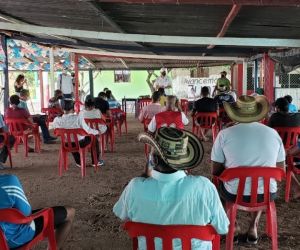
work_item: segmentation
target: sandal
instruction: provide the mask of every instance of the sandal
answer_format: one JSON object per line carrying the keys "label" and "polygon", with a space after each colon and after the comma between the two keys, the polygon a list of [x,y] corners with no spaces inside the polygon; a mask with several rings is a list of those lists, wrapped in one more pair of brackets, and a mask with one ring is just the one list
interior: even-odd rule
{"label": "sandal", "polygon": [[247,243],[254,245],[256,245],[258,243],[259,237],[254,237],[253,235],[249,235],[248,233],[247,238]]}

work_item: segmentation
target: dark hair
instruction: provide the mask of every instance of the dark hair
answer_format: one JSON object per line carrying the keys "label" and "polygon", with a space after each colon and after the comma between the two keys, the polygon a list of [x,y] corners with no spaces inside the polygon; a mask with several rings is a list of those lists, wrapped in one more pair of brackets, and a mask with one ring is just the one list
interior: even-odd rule
{"label": "dark hair", "polygon": [[280,111],[284,112],[288,112],[288,108],[289,102],[283,97],[279,98],[275,101],[275,107],[279,109],[280,109]]}
{"label": "dark hair", "polygon": [[64,103],[64,107],[62,108],[66,111],[69,111],[74,110],[74,101],[70,100],[65,100]]}
{"label": "dark hair", "polygon": [[112,92],[109,90],[107,90],[106,93],[107,98],[110,99],[112,98]]}
{"label": "dark hair", "polygon": [[56,97],[56,98],[64,93],[59,89],[58,89],[54,91],[54,97]]}
{"label": "dark hair", "polygon": [[206,96],[210,95],[209,94],[209,88],[206,86],[205,86],[201,88],[201,95]]}
{"label": "dark hair", "polygon": [[288,95],[284,96],[284,98],[290,103],[292,103],[293,99],[292,96]]}
{"label": "dark hair", "polygon": [[106,93],[102,91],[103,92],[99,92],[98,96],[99,98],[102,97],[106,97]]}
{"label": "dark hair", "polygon": [[159,101],[159,100],[161,96],[161,95],[158,91],[154,91],[156,92],[153,92],[152,97],[153,102],[155,102]]}
{"label": "dark hair", "polygon": [[164,88],[159,88],[158,91],[161,95],[165,95],[165,91]]}
{"label": "dark hair", "polygon": [[22,89],[20,92],[20,96],[29,96],[30,93],[28,89]]}
{"label": "dark hair", "polygon": [[19,105],[20,101],[20,99],[18,95],[14,95],[10,96],[10,104],[15,105]]}
{"label": "dark hair", "polygon": [[87,108],[91,108],[95,107],[95,103],[93,99],[91,98],[87,99],[85,101],[85,107]]}
{"label": "dark hair", "polygon": [[18,83],[23,79],[26,77],[22,74],[19,74],[16,79],[15,81]]}
{"label": "dark hair", "polygon": [[105,87],[103,90],[103,92],[105,92],[109,90],[109,88]]}
{"label": "dark hair", "polygon": [[154,169],[160,172],[165,173],[170,173],[168,174],[176,172],[176,170],[172,168],[166,163],[165,163],[161,157],[161,156],[156,153],[154,153],[153,156],[153,160],[155,165]]}

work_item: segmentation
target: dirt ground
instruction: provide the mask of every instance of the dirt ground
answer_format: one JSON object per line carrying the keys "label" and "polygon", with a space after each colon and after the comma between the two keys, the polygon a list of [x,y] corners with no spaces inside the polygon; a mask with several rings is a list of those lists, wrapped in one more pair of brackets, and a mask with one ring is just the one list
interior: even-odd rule
{"label": "dirt ground", "polygon": [[[57,205],[68,205],[76,208],[76,218],[72,232],[67,241],[64,249],[106,250],[113,249],[131,249],[131,242],[125,233],[120,228],[120,221],[113,215],[112,208],[122,191],[125,184],[132,178],[141,174],[145,161],[143,145],[136,141],[137,133],[142,130],[142,126],[133,118],[128,118],[128,135],[116,136],[116,153],[105,153],[105,165],[95,174],[92,168],[88,168],[86,178],[82,179],[78,168],[71,166],[68,171],[62,177],[58,177],[58,157],[59,143],[52,145],[43,145],[41,154],[31,153],[28,158],[23,158],[23,145],[18,154],[13,153],[13,170],[3,170],[3,173],[9,173],[17,175],[22,183],[33,209]],[[278,219],[278,230],[279,250],[300,249],[300,222],[299,215],[300,201],[285,203],[283,197],[283,185],[279,193],[279,197],[276,202]],[[202,164],[192,173],[196,175],[203,175],[209,177],[210,173],[209,159],[212,142],[205,142],[205,156]],[[241,244],[236,246],[235,249],[271,249],[270,240],[263,235],[264,225],[264,217],[260,225],[260,233],[262,237],[256,247]],[[243,228],[246,231],[247,214],[239,212]],[[43,244],[36,249],[47,249]],[[224,239],[221,247],[224,249]],[[73,159],[69,162],[74,165]]]}

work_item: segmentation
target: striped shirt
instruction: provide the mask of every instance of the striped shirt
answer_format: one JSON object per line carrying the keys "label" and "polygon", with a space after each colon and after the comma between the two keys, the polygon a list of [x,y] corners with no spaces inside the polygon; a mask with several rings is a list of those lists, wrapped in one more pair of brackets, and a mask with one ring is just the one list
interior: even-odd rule
{"label": "striped shirt", "polygon": [[[30,205],[25,195],[21,184],[17,176],[13,175],[0,175],[0,209],[14,208],[19,210],[25,216],[30,216],[32,210]],[[20,246],[32,240],[34,236],[35,230],[35,225],[33,221],[31,224],[15,224],[0,222],[0,227],[2,231],[5,235],[7,241],[10,248],[15,248]]]}

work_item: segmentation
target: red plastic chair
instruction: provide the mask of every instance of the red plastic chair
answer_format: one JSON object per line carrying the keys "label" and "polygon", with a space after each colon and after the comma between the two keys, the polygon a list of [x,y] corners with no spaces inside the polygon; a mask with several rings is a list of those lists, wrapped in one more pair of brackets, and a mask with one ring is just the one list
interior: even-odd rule
{"label": "red plastic chair", "polygon": [[[57,250],[54,228],[54,219],[53,210],[50,208],[46,208],[28,217],[24,216],[21,212],[16,209],[0,209],[0,221],[3,222],[18,224],[26,224],[31,222],[35,219],[39,217],[43,217],[43,223],[44,223],[42,232],[36,236],[33,240],[17,249],[20,250],[29,250],[33,248],[39,242],[47,238],[48,240],[48,250]],[[9,250],[9,248],[4,235],[0,227],[0,250]]]}
{"label": "red plastic chair", "polygon": [[16,154],[18,151],[18,146],[21,142],[22,141],[24,145],[25,149],[25,157],[28,157],[29,146],[28,145],[28,139],[29,135],[30,135],[34,136],[35,144],[35,152],[40,152],[41,146],[39,130],[38,125],[34,123],[31,123],[25,119],[17,119],[7,118],[6,117],[5,122],[7,124],[10,134],[14,136],[16,139],[15,145],[14,143]]}
{"label": "red plastic chair", "polygon": [[143,99],[139,99],[138,102],[138,107],[139,111],[138,109],[138,115],[142,109],[146,106],[147,106],[152,103],[152,99],[150,98],[141,98]]}
{"label": "red plastic chair", "polygon": [[[106,121],[100,118],[98,119],[85,119],[85,121],[90,128],[100,131],[100,129],[99,127],[104,125],[107,126]],[[100,135],[99,138],[99,144],[101,147],[101,156],[103,159],[104,154],[105,144],[106,140],[105,140],[108,135],[108,131],[104,132],[106,133]]]}
{"label": "red plastic chair", "polygon": [[2,135],[4,139],[3,140],[0,144],[0,148],[3,148],[5,145],[7,148],[8,155],[9,159],[11,169],[12,167],[12,159],[10,146],[9,139],[9,133],[5,132],[1,132],[0,135],[1,137]]}
{"label": "red plastic chair", "polygon": [[199,133],[200,129],[211,129],[212,131],[213,142],[214,142],[218,132],[218,127],[217,123],[218,117],[217,112],[197,112],[193,117],[193,125],[192,132],[198,136],[199,138]]}
{"label": "red plastic chair", "polygon": [[211,225],[202,226],[192,225],[160,225],[148,224],[128,221],[123,226],[124,230],[126,230],[128,234],[133,240],[133,250],[138,250],[138,241],[137,237],[142,236],[146,237],[147,250],[155,250],[154,237],[162,238],[163,250],[173,250],[172,241],[173,239],[177,238],[181,239],[182,250],[191,250],[191,239],[197,239],[207,241],[212,241],[213,250],[220,250],[220,237],[215,230]]}
{"label": "red plastic chair", "polygon": [[63,113],[63,111],[61,109],[57,108],[42,108],[42,113],[45,113],[47,115],[46,124],[49,129],[49,125],[51,121],[52,123],[57,116],[61,116]]}
{"label": "red plastic chair", "polygon": [[[278,181],[280,181],[284,178],[285,174],[283,170],[279,168],[273,167],[237,167],[235,168],[226,169],[219,178],[222,182],[227,182],[234,179],[239,179],[236,201],[234,203],[226,202],[226,206],[227,214],[229,218],[230,222],[229,231],[227,235],[226,242],[226,250],[232,250],[233,246],[234,230],[237,212],[238,209],[244,211],[253,212],[261,210],[266,210],[266,232],[268,236],[272,238],[272,250],[278,250],[277,233],[277,220],[275,202],[270,200],[270,179],[272,178]],[[244,193],[246,178],[251,176],[251,195],[250,202],[243,201],[243,193]],[[257,201],[257,196],[258,182],[259,178],[263,178],[264,188],[264,199],[261,203]]]}
{"label": "red plastic chair", "polygon": [[117,128],[119,136],[121,136],[122,132],[121,128],[122,128],[123,123],[124,124],[126,133],[126,135],[128,131],[127,130],[127,120],[126,113],[122,110],[120,108],[116,108],[114,109],[110,109],[111,113],[112,113],[112,117],[122,116],[120,117],[124,118],[122,120],[117,118],[117,119],[115,118],[113,119],[117,126]]}
{"label": "red plastic chair", "polygon": [[233,122],[228,116],[224,108],[219,108],[218,115],[218,126],[220,131],[224,126],[226,126],[228,124],[232,123]]}
{"label": "red plastic chair", "polygon": [[[95,136],[93,135],[88,134],[82,129],[55,129],[54,132],[55,135],[61,137],[61,145],[59,159],[59,176],[61,176],[64,168],[65,172],[68,168],[68,160],[67,153],[78,152],[79,152],[80,156],[81,164],[81,173],[82,177],[86,177],[86,150],[90,149],[92,150],[94,162],[97,163],[98,161],[94,145]],[[79,142],[78,136],[89,136],[91,139],[91,143],[88,145],[84,147],[80,147]],[[98,168],[97,164],[96,163],[95,166],[95,172]]]}
{"label": "red plastic chair", "polygon": [[188,110],[188,100],[186,99],[180,99],[180,105],[182,109],[182,113],[183,111],[187,116]]}
{"label": "red plastic chair", "polygon": [[[282,139],[285,148],[286,150],[298,144],[297,143],[298,137],[300,133],[300,127],[278,127],[274,128],[279,134]],[[289,202],[291,183],[292,173],[300,175],[300,169],[296,168],[294,165],[294,157],[292,156],[287,156],[287,167],[286,180],[285,201]]]}

